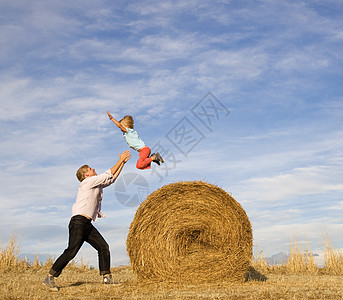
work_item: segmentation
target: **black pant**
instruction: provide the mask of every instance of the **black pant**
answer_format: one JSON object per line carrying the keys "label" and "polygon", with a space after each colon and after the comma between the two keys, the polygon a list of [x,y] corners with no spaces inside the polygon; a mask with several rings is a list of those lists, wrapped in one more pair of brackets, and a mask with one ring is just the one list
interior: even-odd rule
{"label": "black pant", "polygon": [[60,255],[51,268],[49,273],[54,277],[58,277],[69,262],[74,258],[85,241],[88,243],[98,251],[99,265],[100,275],[110,274],[110,255],[109,246],[105,240],[99,232],[85,216],[77,215],[72,217],[69,224],[69,235],[68,248]]}

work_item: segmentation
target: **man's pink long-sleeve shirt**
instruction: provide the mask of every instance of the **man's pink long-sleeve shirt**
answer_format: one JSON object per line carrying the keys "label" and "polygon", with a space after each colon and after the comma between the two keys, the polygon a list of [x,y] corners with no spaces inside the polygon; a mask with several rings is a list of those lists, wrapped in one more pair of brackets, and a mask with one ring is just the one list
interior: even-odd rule
{"label": "man's pink long-sleeve shirt", "polygon": [[103,193],[103,188],[108,186],[115,182],[116,178],[112,175],[110,170],[105,171],[107,172],[98,175],[85,178],[80,184],[77,195],[76,200],[72,207],[72,216],[79,215],[84,215],[90,217],[94,222],[100,217],[104,218],[105,216],[101,211],[101,205]]}

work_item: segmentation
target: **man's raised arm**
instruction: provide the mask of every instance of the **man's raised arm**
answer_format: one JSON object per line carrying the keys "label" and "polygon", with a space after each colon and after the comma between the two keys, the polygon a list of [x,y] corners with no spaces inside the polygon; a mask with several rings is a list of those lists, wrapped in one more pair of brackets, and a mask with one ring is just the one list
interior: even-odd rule
{"label": "man's raised arm", "polygon": [[119,154],[119,159],[117,163],[110,169],[112,175],[116,178],[117,178],[121,171],[124,165],[131,157],[130,151],[128,149],[121,154]]}

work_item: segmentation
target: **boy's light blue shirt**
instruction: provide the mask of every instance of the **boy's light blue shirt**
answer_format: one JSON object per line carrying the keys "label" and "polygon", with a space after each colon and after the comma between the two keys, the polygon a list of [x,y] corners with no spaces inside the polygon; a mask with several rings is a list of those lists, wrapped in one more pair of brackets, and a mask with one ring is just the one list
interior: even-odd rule
{"label": "boy's light blue shirt", "polygon": [[126,128],[127,132],[124,132],[124,137],[128,145],[133,149],[137,151],[146,146],[144,142],[141,140],[136,131],[130,128]]}

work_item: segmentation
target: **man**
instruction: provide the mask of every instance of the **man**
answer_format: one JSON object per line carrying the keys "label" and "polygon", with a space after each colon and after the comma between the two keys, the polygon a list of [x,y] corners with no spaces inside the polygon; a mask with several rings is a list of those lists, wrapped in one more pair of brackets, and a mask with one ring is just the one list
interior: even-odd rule
{"label": "man", "polygon": [[110,268],[110,255],[109,246],[97,229],[92,225],[91,220],[95,222],[98,218],[105,217],[101,210],[101,205],[103,193],[103,188],[112,184],[119,175],[125,164],[131,157],[130,151],[128,150],[120,154],[118,162],[110,169],[99,175],[90,166],[86,165],[79,168],[76,175],[80,183],[75,203],[72,207],[72,217],[69,224],[69,236],[68,247],[58,258],[53,265],[43,283],[50,288],[54,290],[58,290],[54,281],[54,277],[58,277],[66,266],[76,255],[84,242],[88,243],[98,251],[99,265],[100,275],[103,275],[103,284],[113,284]]}

